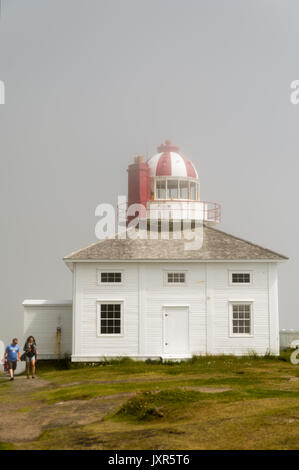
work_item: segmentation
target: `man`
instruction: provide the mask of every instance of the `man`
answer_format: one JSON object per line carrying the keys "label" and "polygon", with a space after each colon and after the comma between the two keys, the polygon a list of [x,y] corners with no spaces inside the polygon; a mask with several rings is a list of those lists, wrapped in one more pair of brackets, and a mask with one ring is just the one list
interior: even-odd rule
{"label": "man", "polygon": [[7,360],[9,369],[10,379],[11,381],[14,380],[14,372],[16,369],[17,365],[17,361],[20,360],[20,349],[18,345],[18,339],[14,337],[11,344],[6,347],[4,358],[4,361]]}

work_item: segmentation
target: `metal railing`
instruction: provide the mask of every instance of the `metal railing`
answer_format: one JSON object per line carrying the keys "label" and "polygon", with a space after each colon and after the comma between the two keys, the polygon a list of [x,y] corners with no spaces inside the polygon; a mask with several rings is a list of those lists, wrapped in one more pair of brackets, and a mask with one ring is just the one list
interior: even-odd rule
{"label": "metal railing", "polygon": [[199,201],[176,201],[170,200],[148,201],[146,205],[138,204],[134,204],[129,207],[127,203],[120,204],[118,207],[118,219],[122,221],[129,221],[135,218],[153,220],[200,220],[211,223],[217,223],[221,222],[221,205],[215,202]]}

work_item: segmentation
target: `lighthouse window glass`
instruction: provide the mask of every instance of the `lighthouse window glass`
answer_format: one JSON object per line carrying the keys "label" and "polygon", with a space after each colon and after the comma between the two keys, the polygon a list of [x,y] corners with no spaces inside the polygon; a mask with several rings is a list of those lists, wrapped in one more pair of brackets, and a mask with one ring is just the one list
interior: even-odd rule
{"label": "lighthouse window glass", "polygon": [[150,193],[151,200],[154,199],[155,191],[155,183],[153,178],[151,178],[151,182],[150,187],[151,188]]}
{"label": "lighthouse window glass", "polygon": [[188,181],[183,180],[179,181],[180,191],[179,199],[185,199],[187,200],[189,195],[188,194]]}
{"label": "lighthouse window glass", "polygon": [[157,180],[156,183],[156,198],[159,199],[166,199],[166,181],[164,180]]}
{"label": "lighthouse window glass", "polygon": [[172,180],[168,179],[167,182],[167,198],[170,199],[178,199],[178,180]]}
{"label": "lighthouse window glass", "polygon": [[190,182],[190,199],[192,200],[196,200],[197,198],[197,196],[196,192],[197,194],[196,188],[197,190],[196,186],[197,186],[195,182]]}
{"label": "lighthouse window glass", "polygon": [[232,334],[251,334],[252,322],[251,318],[252,308],[251,304],[232,304]]}
{"label": "lighthouse window glass", "polygon": [[102,303],[100,307],[100,335],[111,334],[121,334],[121,303],[107,303],[109,304]]}

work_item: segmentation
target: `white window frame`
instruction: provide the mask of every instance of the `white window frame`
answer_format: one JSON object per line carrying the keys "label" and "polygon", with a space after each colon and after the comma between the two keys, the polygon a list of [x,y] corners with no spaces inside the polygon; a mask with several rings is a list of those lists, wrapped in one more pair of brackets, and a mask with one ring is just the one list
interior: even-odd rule
{"label": "white window frame", "polygon": [[[101,338],[106,337],[110,338],[113,337],[123,337],[124,335],[124,300],[114,300],[108,299],[110,300],[98,300],[96,303],[96,336]],[[120,324],[120,333],[101,333],[101,305],[104,304],[119,304],[121,305]]]}
{"label": "white window frame", "polygon": [[[187,284],[187,271],[185,270],[165,270],[164,273],[164,284],[167,286],[172,286],[170,287],[176,286],[174,287],[182,286],[186,286]],[[179,273],[184,274],[184,282],[169,282],[168,279],[168,274],[170,274],[171,273]]]}
{"label": "white window frame", "polygon": [[[103,286],[119,286],[123,285],[124,281],[124,275],[123,270],[119,269],[98,269],[97,272],[97,284]],[[121,273],[121,282],[102,282],[101,279],[101,274],[103,273]]]}
{"label": "white window frame", "polygon": [[[153,192],[154,200],[161,201],[190,201],[194,202],[199,201],[200,191],[200,185],[199,181],[195,178],[185,177],[175,177],[167,176],[165,177],[154,177],[153,186]],[[172,181],[178,181],[178,198],[168,198],[168,181]],[[185,180],[188,184],[188,198],[180,198],[180,182]],[[165,198],[158,198],[157,195],[158,191],[157,190],[157,181],[165,181]],[[191,193],[190,184],[195,182],[195,186],[196,198],[191,200]]]}
{"label": "white window frame", "polygon": [[[254,337],[254,301],[252,300],[230,300],[229,303],[229,335],[230,337],[239,338],[243,338]],[[249,305],[251,306],[250,313],[250,328],[251,332],[249,333],[233,333],[233,305]]]}
{"label": "white window frame", "polygon": [[[230,269],[229,272],[229,285],[232,286],[249,286],[253,284],[253,271],[249,270],[240,270],[242,269],[236,270]],[[233,274],[249,274],[250,276],[250,281],[249,283],[241,282],[233,282]]]}
{"label": "white window frame", "polygon": [[[167,180],[164,178],[156,178],[154,181],[154,200],[162,201],[166,200],[167,196]],[[164,181],[165,183],[165,196],[164,198],[160,197],[157,196],[158,193],[157,184],[158,181]]]}

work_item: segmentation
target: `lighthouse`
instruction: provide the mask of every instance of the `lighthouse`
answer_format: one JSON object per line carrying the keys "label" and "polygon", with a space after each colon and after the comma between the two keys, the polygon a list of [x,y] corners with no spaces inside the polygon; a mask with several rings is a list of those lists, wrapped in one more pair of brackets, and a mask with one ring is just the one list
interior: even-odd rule
{"label": "lighthouse", "polygon": [[[58,356],[52,339],[59,330],[61,342],[60,354],[69,354],[73,362],[95,362],[117,357],[129,357],[135,359],[181,360],[204,354],[233,354],[239,356],[254,352],[259,355],[279,353],[278,265],[286,260],[285,256],[220,230],[217,226],[221,219],[220,203],[202,201],[200,187],[200,173],[191,161],[183,155],[178,146],[167,140],[157,148],[157,152],[147,160],[139,154],[128,167],[128,199],[122,210],[124,217],[123,231],[75,251],[63,258],[73,277],[73,299],[69,301],[24,300],[24,336],[44,337],[39,350],[40,358],[53,358]],[[191,225],[191,235],[196,234],[195,227],[200,226],[201,243],[186,242],[185,224]],[[135,231],[139,236],[126,236]],[[156,226],[156,232],[150,229]]]}
{"label": "lighthouse", "polygon": [[194,225],[198,222],[203,222],[209,225],[218,224],[221,220],[221,207],[219,203],[202,201],[200,195],[200,181],[197,170],[192,162],[181,153],[179,147],[173,144],[170,140],[167,140],[157,148],[157,153],[151,157],[145,162],[143,156],[137,156],[128,169],[128,201],[126,219],[128,223],[133,219],[140,221],[146,219],[148,223],[155,222],[159,223],[169,221],[172,227],[176,226],[180,228],[180,223],[188,221]]}

